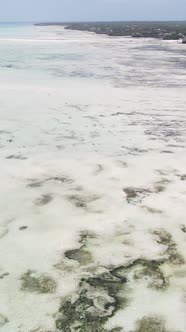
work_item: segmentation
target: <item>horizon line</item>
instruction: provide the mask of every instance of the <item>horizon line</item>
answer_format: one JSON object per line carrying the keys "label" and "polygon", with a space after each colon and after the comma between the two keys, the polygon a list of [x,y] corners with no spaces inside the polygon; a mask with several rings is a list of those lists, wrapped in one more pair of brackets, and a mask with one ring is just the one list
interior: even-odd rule
{"label": "horizon line", "polygon": [[184,20],[168,19],[162,20],[152,20],[148,19],[140,20],[131,19],[129,20],[67,20],[61,21],[55,20],[57,21],[48,20],[44,21],[40,20],[34,21],[0,21],[0,24],[43,24],[47,23],[58,24],[77,23],[99,23],[103,22],[107,23],[120,22],[186,22],[186,19]]}

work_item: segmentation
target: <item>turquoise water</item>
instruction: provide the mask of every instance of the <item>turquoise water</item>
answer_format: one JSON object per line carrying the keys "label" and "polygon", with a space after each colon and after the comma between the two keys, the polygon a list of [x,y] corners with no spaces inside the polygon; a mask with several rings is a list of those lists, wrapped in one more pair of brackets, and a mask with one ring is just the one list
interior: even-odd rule
{"label": "turquoise water", "polygon": [[[84,32],[66,30],[62,27],[43,27],[35,26],[30,23],[7,23],[5,24],[0,24],[0,73],[8,74],[8,79],[15,79],[15,76],[24,76],[28,79],[31,76],[37,79],[38,75],[44,79],[56,78],[54,79],[74,78],[102,80],[106,80],[117,86],[148,86],[149,84],[153,86],[181,86],[186,85],[184,77],[186,61],[186,49],[178,42],[164,42],[156,40],[136,40],[128,38],[110,38],[106,36],[97,35]],[[175,79],[174,72],[182,78],[179,80]]]}
{"label": "turquoise water", "polygon": [[32,30],[32,24],[30,23],[0,23],[0,38],[12,38],[17,36],[17,37],[22,35],[22,36],[27,34],[28,30]]}
{"label": "turquoise water", "polygon": [[[11,76],[14,80],[16,75],[21,76],[25,75],[27,78],[35,76],[36,79],[41,76],[45,79],[50,78],[57,78],[57,79],[69,77],[91,77],[95,75],[87,67],[87,60],[94,59],[89,50],[90,46],[89,45],[87,50],[80,45],[81,39],[84,45],[87,38],[87,36],[83,34],[79,36],[77,32],[66,32],[63,28],[51,27],[37,27],[32,24],[22,24],[16,23],[14,24],[0,24],[0,71]],[[77,34],[79,38],[75,38]]]}

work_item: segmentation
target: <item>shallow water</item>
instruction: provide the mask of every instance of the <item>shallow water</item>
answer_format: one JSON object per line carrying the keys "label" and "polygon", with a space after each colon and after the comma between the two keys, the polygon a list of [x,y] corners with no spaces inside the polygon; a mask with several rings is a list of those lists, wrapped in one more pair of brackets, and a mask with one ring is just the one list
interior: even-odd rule
{"label": "shallow water", "polygon": [[0,329],[4,332],[53,332],[64,331],[103,332],[113,331],[138,332],[186,332],[185,312],[186,308],[186,246],[185,197],[186,132],[185,95],[186,75],[186,48],[178,41],[172,42],[149,39],[114,38],[83,32],[65,30],[60,27],[35,27],[30,25],[0,26],[0,180],[1,186],[0,217]]}

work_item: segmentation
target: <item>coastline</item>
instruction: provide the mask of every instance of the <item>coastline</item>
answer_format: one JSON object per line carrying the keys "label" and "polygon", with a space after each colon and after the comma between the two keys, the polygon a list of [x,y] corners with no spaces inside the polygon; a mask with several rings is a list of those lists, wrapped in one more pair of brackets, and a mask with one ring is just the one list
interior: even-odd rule
{"label": "coastline", "polygon": [[37,26],[62,26],[68,30],[73,30],[86,31],[93,32],[97,34],[102,34],[114,37],[121,37],[123,36],[137,38],[155,38],[163,40],[181,40],[184,45],[186,42],[185,37],[186,39],[186,21],[174,22],[175,21],[169,22],[164,21],[160,22],[152,22],[146,21],[148,22],[84,22],[62,23],[58,22],[38,23],[34,24]]}

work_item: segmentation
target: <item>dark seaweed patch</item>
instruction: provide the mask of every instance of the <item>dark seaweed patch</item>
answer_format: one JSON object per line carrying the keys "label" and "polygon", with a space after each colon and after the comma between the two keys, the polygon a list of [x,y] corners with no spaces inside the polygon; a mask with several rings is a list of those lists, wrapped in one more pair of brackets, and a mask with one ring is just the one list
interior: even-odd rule
{"label": "dark seaweed patch", "polygon": [[0,279],[3,279],[7,276],[9,276],[9,273],[7,272],[5,273],[4,273],[0,275]]}
{"label": "dark seaweed patch", "polygon": [[41,186],[50,181],[54,181],[64,184],[68,184],[73,183],[73,181],[70,177],[66,176],[53,176],[55,177],[51,177],[41,181],[35,181],[29,184],[28,183],[28,187],[33,188],[41,187]]}
{"label": "dark seaweed patch", "polygon": [[142,202],[142,201],[146,196],[150,195],[151,191],[151,190],[144,188],[126,187],[128,188],[124,188],[123,190],[126,195],[126,199],[129,204],[136,204]]}
{"label": "dark seaweed patch", "polygon": [[162,150],[161,153],[169,154],[173,154],[175,152],[168,150]]}
{"label": "dark seaweed patch", "polygon": [[181,225],[181,227],[180,227],[182,231],[182,232],[186,233],[186,226],[185,225]]}
{"label": "dark seaweed patch", "polygon": [[163,319],[159,317],[155,316],[146,316],[148,317],[143,317],[141,320],[137,321],[136,326],[136,328],[134,332],[168,332],[165,326],[165,323]]}
{"label": "dark seaweed patch", "polygon": [[72,183],[73,181],[70,177],[66,176],[54,176],[56,177],[52,177],[47,180],[48,181],[52,181],[50,180],[56,181],[62,183]]}
{"label": "dark seaweed patch", "polygon": [[27,158],[21,155],[10,155],[5,158],[7,159],[13,159],[22,160],[26,160]]}
{"label": "dark seaweed patch", "polygon": [[21,230],[25,230],[29,227],[27,226],[22,226],[18,228],[20,229],[19,230],[23,231]]}
{"label": "dark seaweed patch", "polygon": [[176,265],[184,264],[184,259],[178,251],[177,248],[176,244],[173,239],[171,234],[163,229],[159,229],[153,232],[158,238],[157,241],[157,243],[167,246],[167,248],[165,252],[168,256],[168,261]]}
{"label": "dark seaweed patch", "polygon": [[36,200],[36,205],[37,205],[41,206],[46,205],[52,201],[53,199],[53,198],[50,194],[47,194],[43,195],[39,198]]}
{"label": "dark seaweed patch", "polygon": [[42,182],[35,182],[31,183],[27,186],[31,188],[35,188],[42,187],[40,186],[44,183]]}
{"label": "dark seaweed patch", "polygon": [[145,206],[141,206],[141,207],[150,213],[155,214],[161,214],[164,212],[162,210],[155,208],[154,208],[147,206],[143,205]]}
{"label": "dark seaweed patch", "polygon": [[155,187],[154,188],[156,193],[160,193],[164,191],[165,189],[165,187],[159,184],[160,185],[155,185]]}
{"label": "dark seaweed patch", "polygon": [[68,197],[69,201],[70,201],[78,208],[85,208],[87,207],[86,200],[82,197],[79,195],[69,195]]}
{"label": "dark seaweed patch", "polygon": [[87,242],[92,239],[96,238],[96,235],[94,233],[86,231],[82,231],[84,232],[81,232],[80,236],[80,240],[79,242],[83,245],[87,245]]}
{"label": "dark seaweed patch", "polygon": [[102,171],[103,173],[104,168],[103,165],[99,164],[98,163],[97,168],[94,174],[97,175],[99,175]]}
{"label": "dark seaweed patch", "polygon": [[99,199],[100,197],[96,195],[86,195],[88,196],[81,194],[83,195],[77,194],[74,194],[67,196],[67,199],[72,203],[74,203],[72,204],[76,206],[74,207],[81,208],[85,209],[88,208],[88,204],[93,202]]}
{"label": "dark seaweed patch", "polygon": [[[164,275],[161,269],[161,265],[166,262],[166,259],[158,260],[148,260],[140,258],[133,261],[126,266],[103,268],[105,272],[99,273],[95,267],[94,271],[88,268],[87,271],[89,276],[81,277],[77,291],[69,297],[63,300],[58,312],[56,322],[56,327],[58,331],[71,332],[71,331],[96,332],[114,332],[123,330],[119,327],[117,327],[111,330],[107,330],[105,327],[107,320],[114,315],[117,311],[126,307],[130,300],[127,291],[131,276],[135,282],[146,279],[149,287],[163,291],[168,285],[168,280]],[[95,235],[88,232],[82,232],[80,238],[81,247],[77,249],[69,250],[65,252],[65,257],[69,260],[75,260],[81,265],[83,265],[83,271],[85,272],[85,265],[91,263],[92,265],[92,257],[88,250],[88,242],[95,238]],[[147,321],[137,321],[136,330],[132,332],[156,332],[156,330],[150,329]],[[153,321],[153,328],[157,326],[160,327]],[[142,327],[146,327],[146,330],[142,331]]]}
{"label": "dark seaweed patch", "polygon": [[[85,332],[109,332],[104,326],[108,318],[112,317],[117,310],[127,303],[126,299],[120,297],[119,293],[123,286],[126,281],[124,281],[118,278],[114,277],[108,272],[108,273],[95,276],[91,278],[83,278],[79,285],[79,291],[76,297],[76,300],[74,301],[70,298],[63,302],[59,310],[59,316],[56,321],[56,326],[59,331],[64,331],[66,332],[74,330]],[[110,330],[110,332],[119,331],[121,330],[118,326],[117,328]]]}
{"label": "dark seaweed patch", "polygon": [[[81,278],[76,292],[70,297],[63,300],[59,309],[56,321],[56,328],[60,331],[69,332],[73,331],[92,332],[120,332],[120,326],[110,330],[105,329],[105,324],[108,319],[113,316],[116,311],[126,306],[128,302],[127,297],[122,294],[128,279],[124,277],[117,277],[111,274],[111,270],[105,268],[105,273],[93,273],[91,276]],[[70,260],[74,260],[84,267],[85,265],[93,263],[92,255],[87,249],[89,240],[94,239],[96,235],[85,231],[80,234],[80,239],[81,247],[77,249],[69,250],[65,252],[65,257]],[[88,270],[90,275],[90,270]]]}

